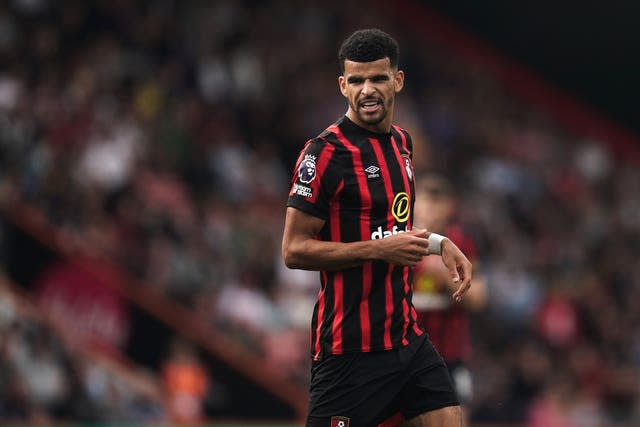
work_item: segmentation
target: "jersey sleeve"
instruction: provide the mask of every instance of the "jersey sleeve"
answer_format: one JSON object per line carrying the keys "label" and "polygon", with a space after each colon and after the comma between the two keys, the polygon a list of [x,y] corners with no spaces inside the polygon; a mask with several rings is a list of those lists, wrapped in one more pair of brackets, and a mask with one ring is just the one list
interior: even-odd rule
{"label": "jersey sleeve", "polygon": [[309,141],[301,152],[296,163],[293,173],[292,182],[288,197],[287,206],[296,208],[319,218],[327,220],[329,214],[329,208],[330,202],[337,192],[342,180],[342,172],[335,151],[335,147],[322,139],[315,139]]}

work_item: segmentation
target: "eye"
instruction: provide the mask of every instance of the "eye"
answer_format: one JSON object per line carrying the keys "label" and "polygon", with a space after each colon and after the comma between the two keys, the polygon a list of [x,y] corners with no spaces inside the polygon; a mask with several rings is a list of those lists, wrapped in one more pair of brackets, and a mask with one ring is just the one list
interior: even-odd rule
{"label": "eye", "polygon": [[363,83],[363,79],[361,78],[355,77],[351,77],[348,79],[348,83],[354,85],[362,84]]}
{"label": "eye", "polygon": [[381,75],[373,77],[372,81],[376,83],[384,82],[389,80],[389,77],[386,75]]}

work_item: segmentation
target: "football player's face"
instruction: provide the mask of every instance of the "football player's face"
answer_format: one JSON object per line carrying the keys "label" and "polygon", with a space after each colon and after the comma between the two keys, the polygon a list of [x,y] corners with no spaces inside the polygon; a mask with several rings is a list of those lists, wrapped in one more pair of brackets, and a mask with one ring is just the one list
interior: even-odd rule
{"label": "football player's face", "polygon": [[349,107],[347,114],[349,118],[361,127],[377,132],[388,132],[390,129],[395,98],[395,94],[401,91],[404,83],[404,73],[391,67],[389,58],[384,58],[375,61],[367,62],[344,61],[344,73],[338,79],[340,90],[347,99]]}

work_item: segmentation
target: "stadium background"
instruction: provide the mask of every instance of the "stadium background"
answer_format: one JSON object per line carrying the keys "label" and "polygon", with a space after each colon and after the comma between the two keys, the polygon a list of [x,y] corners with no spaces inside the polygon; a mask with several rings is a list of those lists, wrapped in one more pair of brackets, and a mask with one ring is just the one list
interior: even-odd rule
{"label": "stadium background", "polygon": [[[359,27],[379,26],[399,40],[408,85],[400,98],[397,119],[418,141],[415,161],[418,175],[432,169],[447,173],[463,197],[459,218],[479,243],[480,267],[489,280],[489,306],[474,318],[474,373],[477,389],[470,409],[474,425],[639,425],[640,317],[635,307],[640,291],[640,274],[634,268],[640,254],[640,175],[637,137],[537,77],[521,63],[495,49],[509,36],[493,32],[494,47],[469,35],[427,5],[409,0],[393,2],[217,1],[79,1],[16,0],[0,3],[0,186],[2,261],[0,288],[0,422],[45,423],[187,423],[203,419],[214,424],[257,425],[269,419],[292,424],[304,413],[308,375],[308,320],[317,288],[317,275],[285,270],[278,254],[284,207],[293,160],[302,144],[345,110],[335,86],[337,47],[346,34]],[[472,28],[478,28],[464,13],[433,2]],[[626,64],[616,64],[621,82],[628,78]],[[618,116],[631,124],[637,109]]]}

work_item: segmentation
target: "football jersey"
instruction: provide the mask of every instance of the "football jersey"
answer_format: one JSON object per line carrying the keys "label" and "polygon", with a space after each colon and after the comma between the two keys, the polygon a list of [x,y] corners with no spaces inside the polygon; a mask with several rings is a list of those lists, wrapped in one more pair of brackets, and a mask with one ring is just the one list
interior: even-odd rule
{"label": "football jersey", "polygon": [[[350,242],[380,239],[410,230],[412,225],[414,197],[414,173],[412,163],[412,142],[408,132],[394,125],[389,133],[375,133],[359,127],[344,116],[317,137],[308,141],[299,156],[295,168],[287,205],[326,221],[316,238],[323,241]],[[412,305],[412,291],[413,269],[408,266],[397,266],[381,261],[368,261],[359,266],[343,270],[320,272],[321,287],[312,317],[311,334],[312,357],[317,360],[324,356],[355,352],[386,350],[406,345],[414,338],[424,333],[418,325],[416,312]]]}

